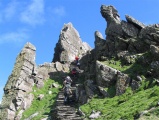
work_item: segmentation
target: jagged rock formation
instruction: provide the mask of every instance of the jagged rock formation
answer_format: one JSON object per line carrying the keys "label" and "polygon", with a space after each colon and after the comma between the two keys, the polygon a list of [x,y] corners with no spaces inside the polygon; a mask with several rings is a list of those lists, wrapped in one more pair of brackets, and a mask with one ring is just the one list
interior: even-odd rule
{"label": "jagged rock formation", "polygon": [[106,41],[109,56],[110,55],[117,55],[115,54],[121,51],[127,51],[135,53],[141,53],[146,51],[150,49],[150,45],[158,45],[157,40],[158,42],[158,26],[156,25],[151,25],[147,26],[130,16],[126,15],[126,18],[127,22],[123,20],[121,22],[120,17],[118,14],[118,11],[112,6],[108,6],[102,5],[101,8],[101,13],[103,17],[107,21],[107,25],[105,33],[107,35],[106,37]]}
{"label": "jagged rock formation", "polygon": [[[12,120],[17,119],[17,120],[21,117],[22,113],[25,109],[29,108],[34,97],[30,92],[32,91],[32,87],[34,84],[34,79],[32,76],[32,75],[34,72],[34,68],[36,67],[35,62],[35,53],[36,49],[31,43],[27,43],[24,47],[20,53],[17,57],[15,65],[11,75],[10,75],[8,80],[4,88],[4,95],[2,99],[0,115],[0,118],[3,120]],[[16,111],[20,111],[19,112],[17,115]]]}
{"label": "jagged rock formation", "polygon": [[36,67],[35,60],[35,55],[36,49],[31,43],[27,43],[24,47],[20,53],[17,57],[15,65],[11,75],[10,76],[4,88],[4,94],[0,108],[1,109],[0,114],[0,120],[20,120],[21,117],[23,112],[28,108],[29,108],[34,98],[33,94],[29,93],[32,92],[32,88],[35,84],[38,88],[40,88],[44,86],[44,80],[46,80],[50,78],[53,79],[61,79],[62,77],[63,76],[69,72],[69,65],[67,64],[61,64],[60,62],[50,63],[45,63],[41,65],[37,66]]}
{"label": "jagged rock formation", "polygon": [[[30,107],[32,101],[34,97],[31,93],[33,85],[35,85],[39,88],[43,87],[44,83],[44,80],[51,78],[52,79],[60,79],[64,76],[69,73],[70,68],[70,64],[74,59],[76,55],[80,56],[81,69],[84,71],[81,75],[84,80],[83,84],[77,85],[76,90],[76,94],[77,100],[81,105],[89,101],[98,90],[105,98],[110,96],[108,92],[105,88],[108,88],[115,85],[115,95],[119,95],[123,94],[129,85],[134,91],[139,87],[142,80],[140,76],[141,71],[135,71],[136,79],[132,78],[126,74],[121,73],[120,71],[103,64],[101,61],[109,61],[109,59],[114,58],[122,60],[124,64],[132,64],[136,62],[143,65],[149,65],[149,69],[145,72],[145,76],[148,77],[150,76],[158,80],[159,74],[159,34],[159,25],[156,24],[147,26],[130,16],[126,14],[126,21],[120,20],[120,16],[117,10],[112,6],[108,6],[102,5],[100,9],[101,15],[107,21],[107,26],[105,32],[106,37],[105,39],[99,31],[95,31],[95,48],[91,49],[89,45],[81,41],[79,34],[76,30],[71,23],[65,24],[61,31],[58,43],[56,44],[54,56],[52,63],[45,63],[41,65],[36,66],[35,61],[35,47],[29,43],[26,44],[18,56],[13,70],[8,80],[4,89],[4,94],[1,106],[0,107],[0,119],[5,120],[19,120],[24,110]],[[61,104],[61,99],[63,99],[62,93],[63,92],[59,93],[57,104],[60,104],[61,106],[57,106],[57,114],[56,114],[59,119],[82,119],[74,113],[75,109],[69,107],[69,109]],[[64,117],[61,118],[61,112],[65,111]],[[144,53],[149,53],[150,56],[143,56]],[[73,114],[69,114],[69,110],[73,112]]]}
{"label": "jagged rock formation", "polygon": [[59,61],[60,62],[67,63],[65,62],[70,62],[74,61],[75,57],[75,56],[79,56],[82,57],[84,53],[85,53],[89,50],[91,50],[91,48],[86,42],[82,42],[82,41],[77,30],[73,27],[72,23],[67,23],[69,24],[65,24],[61,31],[59,38],[59,40],[57,44],[56,43],[55,51],[54,55],[53,62]]}
{"label": "jagged rock formation", "polygon": [[[99,62],[95,62],[98,60],[101,61],[105,61],[110,59],[111,58],[121,59],[124,63],[125,64],[132,64],[136,62],[136,61],[144,66],[149,64],[151,66],[149,71],[147,71],[147,76],[151,75],[151,77],[157,77],[158,75],[158,66],[157,68],[159,58],[158,57],[158,47],[159,41],[158,43],[159,37],[158,39],[159,33],[159,26],[156,24],[147,26],[140,22],[134,18],[128,15],[125,16],[127,21],[121,20],[117,10],[112,6],[108,6],[102,5],[100,9],[102,17],[106,20],[107,24],[106,30],[105,31],[106,39],[104,39],[102,35],[99,31],[95,31],[95,48],[91,50],[88,54],[84,55],[80,61],[81,63],[81,67],[85,72],[85,80],[90,79],[94,81],[95,85],[98,84],[97,88],[102,92],[104,96],[109,96],[107,92],[108,91],[103,91],[103,88],[108,87],[112,86],[110,85],[116,86],[116,95],[120,95],[124,93],[126,88],[129,86],[131,86],[133,90],[137,89],[139,86],[139,81],[128,77],[126,74],[121,73],[121,76],[119,73],[118,75],[116,70],[112,71],[112,68],[110,68],[104,65],[100,65],[103,64]],[[153,57],[150,58],[140,57],[144,52],[150,52],[150,53]],[[140,71],[136,71],[136,75],[141,73]],[[94,69],[92,68],[96,68],[96,72]],[[120,71],[117,72],[120,73]]]}

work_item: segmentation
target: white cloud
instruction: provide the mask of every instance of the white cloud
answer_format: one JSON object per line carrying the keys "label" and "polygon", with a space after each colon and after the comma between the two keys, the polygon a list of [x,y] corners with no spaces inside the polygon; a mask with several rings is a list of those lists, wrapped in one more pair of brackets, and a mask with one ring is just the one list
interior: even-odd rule
{"label": "white cloud", "polygon": [[14,0],[15,1],[9,2],[6,6],[2,6],[5,8],[2,8],[1,2],[0,5],[1,8],[0,13],[0,22],[2,22],[8,20],[12,20],[12,18],[16,16],[17,11],[19,7],[18,5],[20,4]]}
{"label": "white cloud", "polygon": [[27,41],[27,40],[29,37],[24,30],[22,30],[15,32],[11,32],[3,34],[0,35],[0,44],[7,43],[17,43],[15,44],[21,43],[25,41]]}
{"label": "white cloud", "polygon": [[44,0],[32,0],[32,3],[26,7],[26,8],[21,14],[21,18],[20,18],[22,22],[27,23],[31,25],[34,25],[41,24],[45,21],[44,16]]}
{"label": "white cloud", "polygon": [[64,7],[60,6],[61,7],[57,7],[53,9],[53,13],[59,16],[65,16],[66,13]]}
{"label": "white cloud", "polygon": [[3,13],[4,11],[4,18],[7,19],[7,20],[12,18],[12,16],[13,18],[16,13],[16,11],[18,7],[18,3],[15,1],[11,1],[13,2],[10,2],[4,10]]}
{"label": "white cloud", "polygon": [[[45,9],[45,1],[43,0],[30,0],[23,2],[25,1],[12,0],[12,1],[7,3],[6,5],[0,6],[0,23],[7,22],[17,22],[19,21],[26,24],[34,26],[41,24],[42,24],[47,21],[51,21],[52,23],[52,20],[56,22],[58,22],[62,17],[66,15],[66,12],[64,7],[62,6],[58,6],[54,8],[49,8]],[[46,12],[47,14],[44,13]],[[23,25],[22,23],[21,25]]]}

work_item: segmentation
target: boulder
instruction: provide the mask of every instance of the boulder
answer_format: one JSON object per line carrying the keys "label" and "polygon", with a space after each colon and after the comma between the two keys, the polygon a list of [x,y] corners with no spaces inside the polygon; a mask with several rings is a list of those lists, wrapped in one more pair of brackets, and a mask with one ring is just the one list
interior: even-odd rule
{"label": "boulder", "polygon": [[96,81],[97,85],[103,87],[103,88],[107,87],[111,87],[110,86],[115,84],[116,83],[117,75],[117,70],[110,67],[101,63],[102,62],[97,61],[96,64]]}

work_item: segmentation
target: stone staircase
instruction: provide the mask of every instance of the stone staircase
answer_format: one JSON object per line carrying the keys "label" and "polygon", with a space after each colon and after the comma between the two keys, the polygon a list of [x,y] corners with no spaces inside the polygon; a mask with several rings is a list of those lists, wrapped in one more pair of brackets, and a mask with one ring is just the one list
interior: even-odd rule
{"label": "stone staircase", "polygon": [[[73,80],[71,88],[72,92],[72,95],[70,97],[70,103],[68,104],[64,104],[64,92],[62,89],[58,94],[58,96],[56,102],[56,106],[55,111],[56,111],[54,115],[57,117],[52,120],[84,120],[80,117],[81,116],[77,114],[76,106],[77,104],[75,96],[76,88],[76,84],[78,84],[78,78],[77,76],[75,77],[71,77],[72,81]],[[74,67],[79,71],[81,70],[77,68],[77,66],[72,64],[70,67],[70,69],[74,68]]]}
{"label": "stone staircase", "polygon": [[[71,101],[70,103],[65,105],[64,102],[64,94],[63,90],[59,92],[58,97],[56,103],[56,120],[84,120],[79,116],[81,115],[78,115],[75,107],[76,105],[75,101]],[[76,87],[73,87],[71,88],[73,93],[75,92]]]}

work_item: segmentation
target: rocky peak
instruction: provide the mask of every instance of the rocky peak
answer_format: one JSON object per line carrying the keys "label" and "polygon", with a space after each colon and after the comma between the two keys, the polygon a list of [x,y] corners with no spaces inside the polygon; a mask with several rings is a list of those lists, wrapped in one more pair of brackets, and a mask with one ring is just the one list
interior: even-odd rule
{"label": "rocky peak", "polygon": [[120,17],[117,10],[112,6],[111,5],[109,6],[102,5],[100,9],[101,9],[101,13],[103,17],[104,18],[105,18],[108,24],[111,22],[119,23],[120,25],[121,20],[120,22]]}
{"label": "rocky peak", "polygon": [[16,88],[20,85],[16,86],[15,86],[17,81],[16,80],[15,78],[19,79],[18,78],[21,76],[19,75],[23,75],[23,72],[27,72],[28,75],[31,75],[34,70],[35,62],[35,53],[36,49],[32,44],[28,42],[29,43],[26,43],[24,47],[17,57],[16,62],[14,66],[14,68],[12,72],[12,73],[9,78],[15,77],[13,78],[15,79],[10,79],[10,81],[8,81],[4,89],[5,90],[10,90],[10,89],[15,87]]}
{"label": "rocky peak", "polygon": [[[17,57],[16,60],[16,64],[15,62],[14,68],[10,76],[9,77],[7,82],[4,88],[4,94],[2,99],[0,115],[0,118],[2,118],[5,120],[7,119],[8,120],[18,119],[21,115],[23,111],[24,110],[30,106],[33,99],[33,95],[28,93],[32,91],[32,87],[34,84],[34,80],[32,77],[32,75],[35,71],[35,53],[36,49],[30,42],[26,43],[24,47]],[[16,114],[16,111],[22,111],[19,113],[21,113],[20,115]]]}
{"label": "rocky peak", "polygon": [[99,39],[97,38],[101,39],[104,39],[102,35],[99,31],[95,31],[95,35],[94,33],[95,39]]}
{"label": "rocky peak", "polygon": [[[102,5],[100,9],[101,14],[104,19],[106,20],[107,24],[106,31],[105,29],[105,34],[106,34],[108,38],[114,36],[122,35],[122,33],[121,22],[120,17],[117,10],[112,6],[111,5],[109,6]],[[114,39],[113,37],[112,39]]]}
{"label": "rocky peak", "polygon": [[57,45],[56,43],[55,51],[54,55],[53,62],[59,61],[60,62],[72,62],[77,55],[81,57],[81,56],[89,50],[91,50],[91,48],[86,42],[82,42],[82,41],[78,32],[73,26],[72,23],[67,23],[69,24],[64,24],[64,25],[60,33],[59,39]]}

